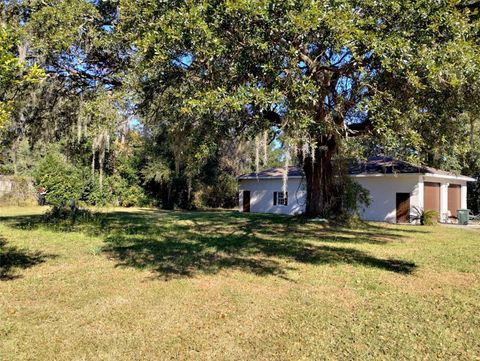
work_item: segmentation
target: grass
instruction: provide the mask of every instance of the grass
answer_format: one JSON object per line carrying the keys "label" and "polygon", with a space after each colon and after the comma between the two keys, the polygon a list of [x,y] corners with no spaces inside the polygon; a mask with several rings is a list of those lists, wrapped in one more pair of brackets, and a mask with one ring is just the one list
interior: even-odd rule
{"label": "grass", "polygon": [[286,217],[269,215],[245,215],[233,212],[165,212],[149,209],[113,209],[89,216],[80,216],[74,225],[70,220],[55,223],[41,216],[42,208],[0,208],[0,360],[216,360],[423,359],[479,359],[480,351],[480,230],[440,226],[428,227],[367,224],[351,229],[304,223]]}

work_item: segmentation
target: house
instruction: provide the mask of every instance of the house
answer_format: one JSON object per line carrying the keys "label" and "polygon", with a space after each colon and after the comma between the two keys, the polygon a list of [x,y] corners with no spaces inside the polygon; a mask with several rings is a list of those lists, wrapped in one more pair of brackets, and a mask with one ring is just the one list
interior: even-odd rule
{"label": "house", "polygon": [[[358,211],[362,219],[372,221],[384,221],[394,223],[408,222],[411,216],[415,215],[418,209],[431,209],[438,212],[442,221],[446,221],[450,217],[456,217],[458,209],[463,209],[467,207],[467,183],[476,179],[428,167],[416,166],[406,162],[386,157],[373,157],[364,162],[353,164],[349,169],[349,176],[370,192],[371,205]],[[256,173],[245,174],[238,178],[240,193],[240,211],[245,212],[288,214],[292,215],[304,213],[306,204],[306,182],[302,169],[298,167],[288,167],[287,193],[282,192],[284,168],[275,168]]]}

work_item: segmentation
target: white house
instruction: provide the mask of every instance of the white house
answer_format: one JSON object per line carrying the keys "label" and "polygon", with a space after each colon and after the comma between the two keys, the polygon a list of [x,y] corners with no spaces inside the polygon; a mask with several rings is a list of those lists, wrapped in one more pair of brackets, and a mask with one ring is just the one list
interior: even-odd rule
{"label": "white house", "polygon": [[[396,223],[408,222],[411,215],[415,215],[416,209],[434,209],[440,214],[442,220],[446,220],[449,216],[456,217],[458,209],[463,209],[467,207],[467,182],[476,180],[475,179],[428,167],[420,167],[401,161],[386,157],[374,157],[365,162],[358,163],[350,167],[349,175],[370,192],[371,202],[370,206],[359,211],[360,215],[364,220]],[[297,167],[290,167],[288,171],[288,186],[286,194],[282,192],[284,168],[275,168],[257,173],[246,174],[238,177],[240,192],[240,211],[246,212],[288,214],[292,215],[304,213],[306,203],[306,183],[302,170]]]}

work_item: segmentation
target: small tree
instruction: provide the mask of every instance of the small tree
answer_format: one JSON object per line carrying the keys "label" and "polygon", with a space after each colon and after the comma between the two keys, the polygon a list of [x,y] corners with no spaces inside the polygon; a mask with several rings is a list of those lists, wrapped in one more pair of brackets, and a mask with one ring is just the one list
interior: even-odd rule
{"label": "small tree", "polygon": [[35,181],[38,186],[45,187],[47,191],[46,202],[57,208],[63,208],[69,205],[72,200],[77,201],[81,196],[85,187],[84,181],[80,171],[72,165],[66,163],[58,153],[48,153],[38,165],[34,175]]}

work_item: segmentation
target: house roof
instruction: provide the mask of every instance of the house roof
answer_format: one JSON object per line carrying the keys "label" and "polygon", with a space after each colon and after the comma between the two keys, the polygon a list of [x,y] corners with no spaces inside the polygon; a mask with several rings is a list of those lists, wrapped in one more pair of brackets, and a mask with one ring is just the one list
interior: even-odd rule
{"label": "house roof", "polygon": [[[407,162],[388,157],[382,157],[372,157],[365,161],[356,162],[351,164],[348,171],[349,175],[354,176],[361,176],[393,174],[417,174],[432,175],[438,177],[455,178],[470,181],[474,181],[475,179],[459,175],[449,172],[425,166],[417,166]],[[284,177],[285,167],[278,167],[260,171],[262,172],[245,174],[238,177],[239,180],[246,179],[259,179],[280,178]],[[302,178],[304,175],[303,169],[299,166],[290,166],[288,169],[288,178]]]}
{"label": "house roof", "polygon": [[399,174],[406,173],[431,174],[435,174],[449,176],[457,176],[453,173],[425,166],[417,166],[407,162],[388,157],[383,157],[379,156],[370,158],[366,161],[360,161],[352,164],[349,168],[349,175],[366,174]]}
{"label": "house roof", "polygon": [[[277,167],[261,171],[257,173],[255,172],[242,175],[238,177],[239,180],[244,179],[255,179],[282,178],[285,173],[285,167]],[[304,173],[300,166],[289,166],[288,169],[288,178],[302,178],[304,175]]]}

